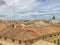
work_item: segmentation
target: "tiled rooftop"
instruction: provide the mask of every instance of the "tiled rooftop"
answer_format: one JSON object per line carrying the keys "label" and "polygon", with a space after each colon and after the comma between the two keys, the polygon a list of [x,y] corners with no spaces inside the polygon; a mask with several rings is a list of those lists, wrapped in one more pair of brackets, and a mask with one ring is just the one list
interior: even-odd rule
{"label": "tiled rooftop", "polygon": [[[27,25],[28,26],[24,28],[20,25],[22,24],[26,24],[24,23],[19,22],[13,21],[15,22],[7,22],[1,23],[0,27],[1,25],[0,29],[1,27],[0,31],[1,29],[0,34],[2,36],[7,37],[19,40],[23,40],[23,41],[25,40],[29,40],[35,38],[37,38],[39,36],[46,35],[54,33],[60,32],[60,28],[53,26],[48,26],[44,27],[46,26],[42,27],[37,27],[37,26],[33,24],[32,26],[31,24],[31,27],[27,27],[29,26]],[[27,24],[27,22],[25,23]],[[32,25],[32,22],[31,23]],[[30,25],[30,22],[29,24]]]}

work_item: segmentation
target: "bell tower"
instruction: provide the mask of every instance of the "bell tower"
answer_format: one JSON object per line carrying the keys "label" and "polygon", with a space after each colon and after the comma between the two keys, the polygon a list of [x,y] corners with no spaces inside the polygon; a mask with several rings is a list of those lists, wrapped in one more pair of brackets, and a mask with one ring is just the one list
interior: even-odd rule
{"label": "bell tower", "polygon": [[56,19],[54,15],[52,18],[52,20],[55,20]]}

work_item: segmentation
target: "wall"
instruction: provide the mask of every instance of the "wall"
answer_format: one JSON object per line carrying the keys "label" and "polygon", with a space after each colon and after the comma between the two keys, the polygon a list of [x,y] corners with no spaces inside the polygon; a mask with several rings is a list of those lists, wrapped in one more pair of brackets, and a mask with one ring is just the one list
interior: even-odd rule
{"label": "wall", "polygon": [[[4,41],[11,44],[11,45],[25,45],[25,43],[19,40],[11,39],[11,38],[2,37],[0,36],[0,41]],[[2,43],[4,45],[3,42]],[[1,42],[0,43],[1,43]]]}
{"label": "wall", "polygon": [[42,35],[40,39],[48,41],[52,43],[59,44],[60,44],[60,33],[54,33],[56,34],[52,34],[43,36]]}

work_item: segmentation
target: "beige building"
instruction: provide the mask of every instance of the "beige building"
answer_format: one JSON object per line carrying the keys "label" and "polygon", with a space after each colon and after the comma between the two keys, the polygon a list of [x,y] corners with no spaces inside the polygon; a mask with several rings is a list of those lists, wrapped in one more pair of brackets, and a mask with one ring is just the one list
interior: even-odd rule
{"label": "beige building", "polygon": [[31,45],[59,45],[57,44],[51,43],[47,41],[40,40],[35,43]]}
{"label": "beige building", "polygon": [[60,23],[59,19],[58,21],[54,15],[50,21],[50,23],[55,24],[59,24]]}
{"label": "beige building", "polygon": [[49,26],[49,25],[48,21],[42,20],[38,21],[37,22],[36,20],[35,25],[40,26]]}
{"label": "beige building", "polygon": [[[31,45],[35,43],[40,40],[44,40],[52,43],[59,44],[60,44],[60,28],[53,26],[38,26],[34,25],[34,23],[32,20],[33,23],[29,22],[22,22],[24,23],[20,22],[12,21],[14,22],[6,22],[0,23],[5,25],[2,26],[1,24],[2,28],[3,29],[0,29],[1,30],[0,33],[0,40],[4,40],[4,41],[13,43],[17,45]],[[27,27],[23,28],[24,27],[20,25],[22,24],[26,25]],[[31,24],[31,27],[28,26],[29,25]],[[43,20],[42,22],[44,23]],[[39,23],[40,23],[40,22],[39,21]],[[28,23],[28,24],[27,25],[27,23]],[[38,23],[37,22],[37,24],[38,24]]]}

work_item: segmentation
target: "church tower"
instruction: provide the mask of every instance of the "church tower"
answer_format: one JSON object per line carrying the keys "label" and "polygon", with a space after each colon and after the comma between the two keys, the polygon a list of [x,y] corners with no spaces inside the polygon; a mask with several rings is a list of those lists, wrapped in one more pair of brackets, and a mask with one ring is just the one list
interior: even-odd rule
{"label": "church tower", "polygon": [[54,17],[53,15],[52,20],[56,20],[55,15]]}
{"label": "church tower", "polygon": [[53,15],[51,21],[52,24],[57,24],[58,22],[55,16],[56,15]]}

